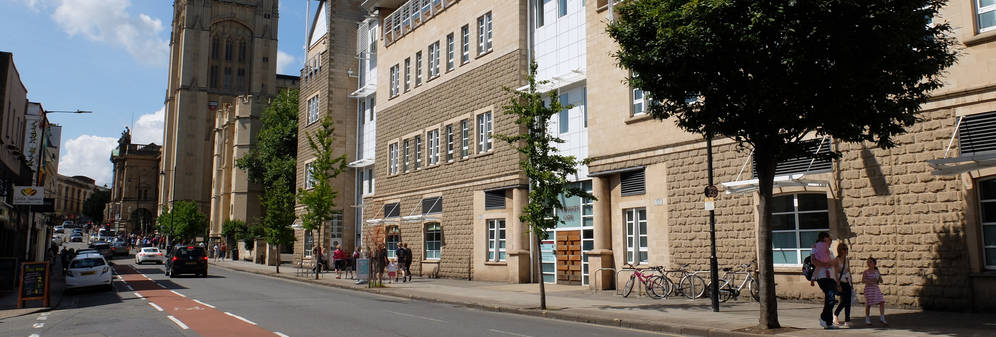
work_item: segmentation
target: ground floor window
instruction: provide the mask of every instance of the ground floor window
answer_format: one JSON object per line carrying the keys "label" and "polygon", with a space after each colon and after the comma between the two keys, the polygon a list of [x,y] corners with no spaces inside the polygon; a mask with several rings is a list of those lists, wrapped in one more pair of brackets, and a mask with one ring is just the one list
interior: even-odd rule
{"label": "ground floor window", "polygon": [[543,281],[546,283],[556,283],[556,271],[557,267],[556,252],[556,243],[555,238],[556,232],[548,231],[547,239],[540,242],[541,262],[541,270]]}
{"label": "ground floor window", "polygon": [[815,194],[792,194],[773,197],[772,216],[770,220],[770,228],[772,228],[773,256],[775,265],[799,265],[811,252],[811,248],[817,239],[820,232],[829,231],[829,214],[826,194],[822,193]]}
{"label": "ground floor window", "polygon": [[493,262],[501,262],[506,261],[506,224],[504,219],[487,219],[488,229],[488,253],[487,260]]}
{"label": "ground floor window", "polygon": [[334,250],[335,245],[343,243],[344,234],[343,215],[340,211],[339,213],[334,213],[330,222],[330,230],[331,246]]}
{"label": "ground floor window", "polygon": [[312,251],[314,247],[314,238],[312,230],[306,230],[304,234],[304,256],[308,257],[312,255]]}
{"label": "ground floor window", "polygon": [[981,181],[979,185],[980,197],[980,209],[983,237],[983,247],[985,259],[985,269],[996,269],[996,179],[988,179],[990,180]]}
{"label": "ground floor window", "polygon": [[424,239],[425,249],[425,259],[440,259],[441,252],[442,230],[440,223],[428,223],[425,228],[425,235]]}
{"label": "ground floor window", "polygon": [[626,221],[626,262],[630,264],[644,264],[648,263],[648,257],[649,253],[648,248],[647,223],[646,208],[633,208],[624,210]]}
{"label": "ground floor window", "polygon": [[401,241],[401,234],[400,230],[398,226],[389,226],[386,230],[385,245],[386,243],[387,254],[389,258],[396,258],[396,250],[398,247],[398,245]]}

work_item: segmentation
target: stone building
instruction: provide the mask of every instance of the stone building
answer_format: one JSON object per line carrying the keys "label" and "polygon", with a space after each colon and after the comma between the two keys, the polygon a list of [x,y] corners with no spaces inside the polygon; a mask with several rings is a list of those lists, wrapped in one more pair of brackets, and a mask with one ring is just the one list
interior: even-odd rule
{"label": "stone building", "polygon": [[54,199],[54,219],[65,220],[78,220],[83,216],[84,204],[87,199],[94,193],[98,191],[107,191],[106,187],[97,186],[94,179],[84,176],[66,176],[59,174],[55,175],[53,184],[46,188],[46,196],[50,193]]}
{"label": "stone building", "polygon": [[113,175],[111,195],[105,211],[105,219],[117,229],[130,233],[151,233],[154,229],[157,209],[158,181],[160,177],[159,170],[159,159],[161,155],[161,147],[153,143],[145,144],[132,144],[130,131],[126,130],[118,141],[118,145],[111,153],[110,160],[113,164]]}
{"label": "stone building", "polygon": [[24,257],[28,216],[27,212],[13,206],[13,186],[26,186],[32,183],[32,173],[24,156],[25,134],[25,115],[27,107],[27,89],[21,80],[19,72],[15,64],[12,53],[0,51],[0,126],[0,141],[3,145],[0,149],[0,257]]}

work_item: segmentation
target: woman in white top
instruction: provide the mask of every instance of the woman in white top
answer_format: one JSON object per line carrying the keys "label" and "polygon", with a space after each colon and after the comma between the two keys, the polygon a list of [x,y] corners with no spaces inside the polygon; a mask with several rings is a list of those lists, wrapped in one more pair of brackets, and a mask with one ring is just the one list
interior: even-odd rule
{"label": "woman in white top", "polygon": [[[838,325],[843,325],[850,324],[850,314],[853,290],[850,271],[849,273],[848,250],[848,245],[842,242],[837,245],[836,271],[838,272],[840,288],[840,300],[838,305],[834,312],[834,323]],[[844,324],[839,321],[838,316],[843,309],[845,316]]]}

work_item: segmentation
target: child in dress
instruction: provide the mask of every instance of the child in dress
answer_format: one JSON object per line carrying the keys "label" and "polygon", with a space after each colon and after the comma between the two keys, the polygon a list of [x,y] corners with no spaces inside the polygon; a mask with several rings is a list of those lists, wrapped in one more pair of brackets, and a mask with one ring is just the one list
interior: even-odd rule
{"label": "child in dress", "polygon": [[864,295],[866,299],[865,311],[866,315],[865,323],[870,326],[871,322],[869,315],[870,309],[873,305],[878,305],[880,313],[880,322],[884,325],[888,325],[884,316],[884,298],[880,290],[878,285],[882,282],[881,275],[877,267],[877,260],[870,256],[867,260],[867,264],[868,268],[862,274],[862,281],[865,285],[864,290]]}
{"label": "child in dress", "polygon": [[397,261],[391,261],[387,267],[389,280],[392,280],[391,283],[397,282],[397,277],[398,265]]}

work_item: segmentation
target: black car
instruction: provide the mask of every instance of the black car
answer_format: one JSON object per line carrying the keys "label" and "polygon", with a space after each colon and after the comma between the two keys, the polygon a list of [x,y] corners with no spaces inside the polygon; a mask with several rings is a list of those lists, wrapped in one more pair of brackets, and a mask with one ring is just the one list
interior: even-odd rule
{"label": "black car", "polygon": [[111,246],[109,243],[102,241],[98,241],[89,245],[90,248],[95,249],[108,260],[112,258],[114,254]]}
{"label": "black car", "polygon": [[208,265],[208,258],[204,248],[196,246],[177,246],[169,253],[169,257],[166,261],[166,270],[165,272],[168,277],[172,277],[176,275],[188,273],[203,277],[207,277]]}

